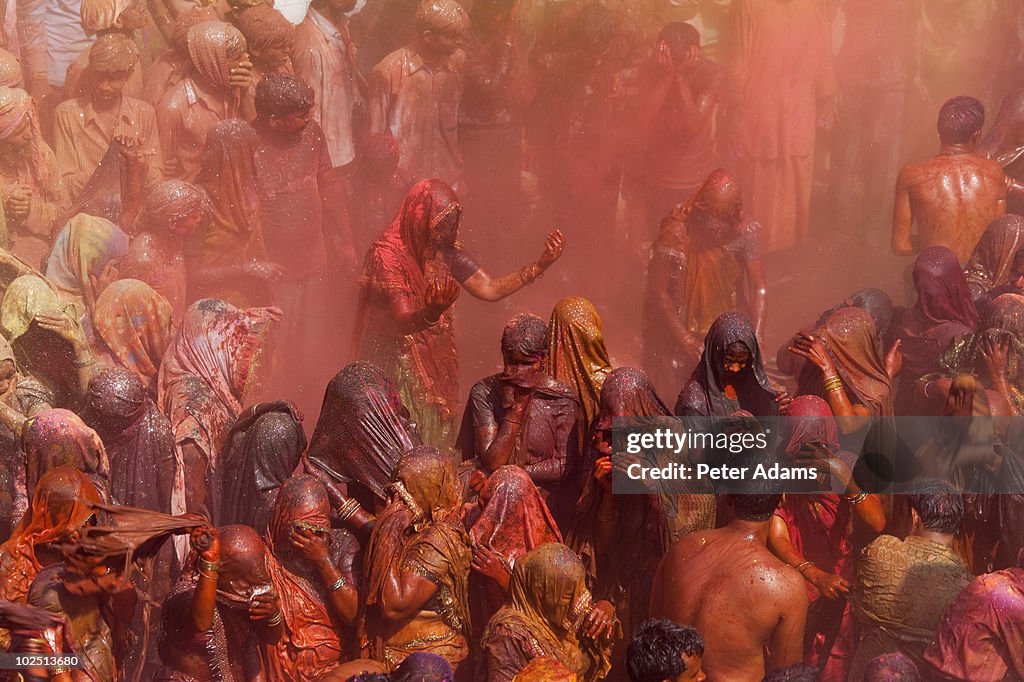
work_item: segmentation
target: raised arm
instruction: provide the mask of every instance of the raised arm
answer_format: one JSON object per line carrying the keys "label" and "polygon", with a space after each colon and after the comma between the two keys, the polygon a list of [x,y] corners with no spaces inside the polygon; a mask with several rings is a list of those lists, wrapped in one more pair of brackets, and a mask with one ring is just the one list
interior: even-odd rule
{"label": "raised arm", "polygon": [[475,298],[492,302],[500,300],[518,291],[538,278],[561,256],[566,241],[560,230],[556,230],[548,235],[544,252],[536,262],[517,271],[497,278],[492,278],[483,268],[479,268],[467,279],[463,282],[463,287]]}

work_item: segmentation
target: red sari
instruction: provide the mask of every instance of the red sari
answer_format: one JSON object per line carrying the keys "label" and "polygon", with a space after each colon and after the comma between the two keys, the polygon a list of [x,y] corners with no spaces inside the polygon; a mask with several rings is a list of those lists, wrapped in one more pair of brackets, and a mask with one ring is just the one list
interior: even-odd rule
{"label": "red sari", "polygon": [[409,192],[399,213],[386,231],[371,247],[363,266],[360,302],[356,331],[356,351],[358,358],[378,365],[397,385],[403,402],[419,426],[423,441],[443,446],[453,443],[460,407],[458,391],[458,365],[453,324],[454,308],[449,307],[435,324],[407,333],[397,328],[391,313],[392,301],[404,299],[416,310],[424,309],[426,291],[431,281],[452,275],[445,261],[427,259],[436,228],[443,219],[453,212],[461,211],[461,206],[452,188],[438,180],[425,180],[415,184]]}

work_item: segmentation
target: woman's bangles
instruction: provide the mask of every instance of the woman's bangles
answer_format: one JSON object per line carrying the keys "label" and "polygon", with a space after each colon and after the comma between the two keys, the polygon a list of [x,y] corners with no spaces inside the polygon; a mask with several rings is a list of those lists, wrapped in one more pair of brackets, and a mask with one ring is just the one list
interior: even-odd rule
{"label": "woman's bangles", "polygon": [[828,376],[823,379],[824,389],[826,393],[842,391],[843,385],[842,380],[836,373]]}
{"label": "woman's bangles", "polygon": [[517,274],[518,277],[523,286],[531,284],[543,275],[543,270],[538,263],[535,262],[520,269]]}

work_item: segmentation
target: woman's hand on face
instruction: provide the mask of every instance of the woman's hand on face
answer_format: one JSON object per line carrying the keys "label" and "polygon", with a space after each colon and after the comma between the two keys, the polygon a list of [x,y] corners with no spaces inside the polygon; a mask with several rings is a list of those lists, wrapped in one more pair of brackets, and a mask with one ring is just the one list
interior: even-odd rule
{"label": "woman's hand on face", "polygon": [[808,360],[820,369],[823,375],[835,374],[834,367],[831,356],[828,350],[826,341],[821,337],[799,331],[792,345],[788,347],[789,351]]}
{"label": "woman's hand on face", "polygon": [[293,528],[290,532],[289,537],[293,546],[300,555],[315,566],[320,567],[330,562],[330,551],[326,536],[305,528]]}
{"label": "woman's hand on face", "polygon": [[592,608],[586,615],[583,620],[582,627],[582,633],[590,639],[594,640],[606,638],[610,638],[613,632],[615,620],[615,613],[613,605],[607,601],[602,600],[594,603]]}
{"label": "woman's hand on face", "polygon": [[80,323],[69,314],[61,311],[35,313],[34,319],[40,327],[53,332],[70,343],[77,348],[87,345]]}
{"label": "woman's hand on face", "polygon": [[980,345],[980,351],[990,375],[993,379],[998,378],[1004,378],[1008,370],[1009,360],[1009,352],[1010,344],[1009,337],[1004,335],[997,338],[988,337],[984,339]]}
{"label": "woman's hand on face", "polygon": [[252,598],[249,608],[248,613],[250,620],[261,623],[271,619],[280,612],[280,605],[278,596],[273,591],[257,595]]}

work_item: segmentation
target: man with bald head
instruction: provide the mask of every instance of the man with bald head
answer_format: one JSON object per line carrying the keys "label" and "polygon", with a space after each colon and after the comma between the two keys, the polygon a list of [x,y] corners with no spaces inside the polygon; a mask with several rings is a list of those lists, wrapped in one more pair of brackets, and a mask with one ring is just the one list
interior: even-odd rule
{"label": "man with bald head", "polygon": [[370,78],[369,110],[371,134],[390,132],[399,144],[399,174],[408,186],[427,177],[440,179],[459,190],[463,173],[463,162],[458,141],[458,112],[463,89],[464,53],[459,49],[460,39],[470,24],[466,12],[456,0],[425,0],[416,13],[416,35],[412,42],[388,55],[374,69]]}

